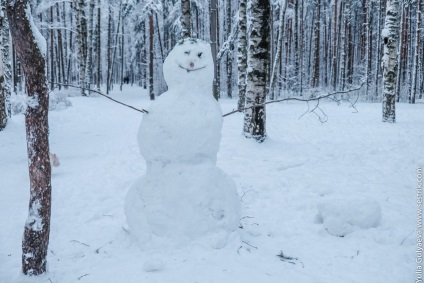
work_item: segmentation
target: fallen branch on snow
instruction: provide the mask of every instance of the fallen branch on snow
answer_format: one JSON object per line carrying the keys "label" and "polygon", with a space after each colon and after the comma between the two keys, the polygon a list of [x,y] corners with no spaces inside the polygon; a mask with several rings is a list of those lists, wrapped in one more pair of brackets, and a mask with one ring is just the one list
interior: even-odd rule
{"label": "fallen branch on snow", "polygon": [[328,98],[334,101],[338,104],[342,101],[346,101],[350,103],[350,107],[354,108],[356,111],[355,105],[358,100],[358,96],[354,102],[353,102],[348,99],[336,98],[335,96],[339,94],[345,94],[353,92],[361,89],[365,84],[364,80],[358,87],[354,88],[344,91],[333,92],[328,94],[316,97],[304,98],[292,97],[276,100],[268,101],[264,103],[251,106],[240,109],[235,109],[232,111],[223,115],[225,117],[233,114],[238,112],[242,112],[246,110],[264,106],[268,104],[287,101],[294,101],[307,102],[309,107],[309,102],[317,101],[317,105],[311,110],[308,109],[301,117],[307,113],[313,112],[320,117],[320,121],[322,118],[317,114],[314,111],[318,109],[325,115],[319,107],[319,101],[323,99]]}
{"label": "fallen branch on snow", "polygon": [[[120,101],[116,100],[101,92],[96,90],[84,88],[85,89],[91,92],[92,92],[96,93],[113,101],[117,103],[130,108],[139,112],[146,114],[148,113],[148,111],[144,109],[139,109],[132,106],[124,103]],[[79,89],[83,89],[82,87],[68,84],[58,83],[53,83],[58,86],[60,86],[59,85],[67,87],[71,87]],[[49,83],[51,83],[50,81]]]}

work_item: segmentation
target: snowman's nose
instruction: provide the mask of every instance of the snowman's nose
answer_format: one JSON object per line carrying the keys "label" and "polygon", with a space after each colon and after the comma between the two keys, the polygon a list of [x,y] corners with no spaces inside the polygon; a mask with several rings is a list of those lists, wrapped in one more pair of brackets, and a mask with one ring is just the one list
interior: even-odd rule
{"label": "snowman's nose", "polygon": [[190,62],[190,64],[189,64],[192,69],[194,66],[194,62]]}

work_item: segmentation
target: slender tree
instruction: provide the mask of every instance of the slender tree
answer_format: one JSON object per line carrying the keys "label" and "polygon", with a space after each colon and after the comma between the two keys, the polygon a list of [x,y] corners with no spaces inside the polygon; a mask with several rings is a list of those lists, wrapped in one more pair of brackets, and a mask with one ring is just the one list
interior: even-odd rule
{"label": "slender tree", "polygon": [[[219,95],[219,64],[217,59],[218,47],[218,6],[217,1],[219,0],[211,0],[210,17],[210,29],[211,47],[212,55],[214,63],[214,70],[213,91],[213,95],[218,101]],[[242,0],[240,1],[244,1],[246,0]]]}
{"label": "slender tree", "polygon": [[97,32],[96,42],[97,48],[97,90],[100,91],[101,77],[102,74],[101,69],[101,0],[98,0],[97,17],[97,28],[96,26]]}
{"label": "slender tree", "polygon": [[231,35],[232,27],[232,16],[231,1],[227,1],[226,5],[227,5],[226,9],[227,11],[226,15],[227,21],[226,29],[227,36],[227,40],[231,41],[230,42],[230,52],[227,52],[226,59],[227,82],[227,96],[232,99],[232,86],[233,82],[232,81],[233,77],[232,73],[233,65],[233,59],[231,50],[233,49],[233,43],[229,37]]}
{"label": "slender tree", "polygon": [[0,65],[2,65],[2,72],[0,80],[0,85],[2,85],[2,89],[0,93],[0,104],[4,107],[0,111],[0,129],[4,128],[7,123],[7,117],[11,117],[11,105],[10,101],[12,85],[12,69],[10,51],[9,23],[7,18],[6,7],[6,0],[0,0],[0,56],[1,58]]}
{"label": "slender tree", "polygon": [[386,15],[384,28],[382,34],[384,45],[384,53],[382,61],[383,67],[383,122],[388,122],[395,123],[396,119],[395,114],[396,78],[397,78],[398,66],[397,53],[399,33],[399,21],[398,17],[399,11],[399,0],[387,0],[386,7]]}
{"label": "slender tree", "polygon": [[239,6],[238,39],[238,86],[239,92],[238,105],[238,109],[242,109],[245,105],[246,91],[246,82],[247,60],[247,0],[240,0]]}
{"label": "slender tree", "polygon": [[51,167],[49,158],[48,119],[48,87],[46,77],[46,42],[34,24],[27,0],[15,1],[7,0],[7,15],[10,22],[10,30],[17,55],[22,63],[23,71],[25,75],[26,89],[28,97],[31,102],[25,114],[25,118],[29,166],[30,188],[29,214],[25,224],[22,246],[22,272],[27,275],[38,275],[46,272],[50,225],[51,203]]}
{"label": "slender tree", "polygon": [[249,34],[248,61],[246,99],[246,107],[257,106],[246,110],[244,120],[244,135],[248,138],[253,138],[259,142],[263,142],[266,138],[266,107],[262,104],[266,101],[267,91],[267,73],[270,62],[269,56],[270,46],[270,4],[269,0],[251,0],[251,4],[249,8],[249,13],[251,17],[250,22],[251,24]]}
{"label": "slender tree", "polygon": [[153,15],[154,11],[151,11],[150,15],[149,16],[149,52],[150,56],[149,63],[149,90],[150,100],[154,100],[155,99],[154,86],[154,39],[154,26]]}
{"label": "slender tree", "polygon": [[419,65],[423,63],[421,62],[420,64],[419,59],[419,51],[421,32],[421,16],[423,7],[422,2],[422,0],[417,0],[416,25],[415,47],[414,54],[414,59],[413,57],[414,62],[413,66],[412,87],[410,102],[414,104],[416,101],[417,94],[418,88],[418,84],[419,76],[418,78]]}
{"label": "slender tree", "polygon": [[314,27],[314,56],[313,75],[311,87],[315,88],[319,86],[320,70],[320,44],[321,22],[321,0],[317,0],[315,1],[316,5],[315,10],[316,13]]}
{"label": "slender tree", "polygon": [[187,38],[191,37],[191,17],[190,0],[181,0],[181,28],[182,26],[181,33],[181,38]]}
{"label": "slender tree", "polygon": [[278,65],[280,65],[282,60],[283,60],[282,56],[283,40],[283,35],[285,27],[285,17],[287,5],[287,0],[282,0],[284,1],[280,3],[279,20],[279,28],[277,40],[277,48],[273,64],[269,81],[270,81],[269,90],[271,99],[274,99],[274,94],[273,96],[275,83],[277,76],[277,69]]}
{"label": "slender tree", "polygon": [[89,3],[88,24],[88,29],[87,48],[88,50],[86,67],[85,74],[85,84],[89,94],[90,94],[91,84],[92,84],[93,62],[93,51],[94,43],[93,39],[94,23],[94,18],[95,0],[90,0]]}

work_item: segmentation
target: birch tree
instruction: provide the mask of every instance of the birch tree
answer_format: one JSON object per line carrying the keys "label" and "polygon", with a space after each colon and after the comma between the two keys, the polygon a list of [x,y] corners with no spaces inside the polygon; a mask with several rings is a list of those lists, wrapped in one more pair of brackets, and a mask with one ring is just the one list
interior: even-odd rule
{"label": "birch tree", "polygon": [[48,87],[46,77],[46,42],[35,25],[31,15],[30,6],[27,0],[15,1],[7,0],[7,14],[10,24],[10,29],[17,56],[20,59],[25,77],[27,95],[30,102],[25,114],[25,118],[30,184],[29,214],[25,224],[22,246],[22,273],[30,276],[44,274],[46,270],[47,262],[46,258],[48,249],[50,226],[51,202],[51,167],[49,158],[48,119]]}
{"label": "birch tree", "polygon": [[396,120],[395,111],[396,82],[398,69],[397,51],[398,47],[399,27],[399,0],[387,0],[386,7],[386,15],[384,28],[382,32],[382,36],[384,44],[384,53],[382,61],[383,69],[383,122],[388,122],[395,123]]}
{"label": "birch tree", "polygon": [[191,37],[191,17],[190,0],[181,0],[181,28],[182,26],[181,33],[181,38],[183,38],[183,39]]}
{"label": "birch tree", "polygon": [[[218,101],[219,95],[219,76],[218,72],[219,70],[219,66],[217,58],[218,48],[218,25],[219,27],[218,20],[218,10],[217,12],[218,7],[217,0],[211,0],[210,9],[211,14],[210,19],[210,31],[211,47],[212,55],[214,63],[214,70],[213,91],[213,95]],[[246,0],[241,0],[242,2],[246,2]]]}
{"label": "birch tree", "polygon": [[88,91],[90,94],[91,85],[92,81],[93,65],[93,49],[94,43],[93,39],[94,23],[94,12],[95,4],[94,0],[90,0],[89,4],[88,31],[87,48],[88,50],[86,67],[85,74],[85,84]]}
{"label": "birch tree", "polygon": [[12,79],[12,69],[10,57],[10,47],[9,24],[6,12],[6,0],[0,0],[0,59],[1,57],[0,66],[0,108],[0,130],[5,129],[7,122],[7,118],[11,116],[11,109],[10,102]]}
{"label": "birch tree", "polygon": [[415,43],[414,58],[412,82],[412,91],[410,101],[411,103],[415,103],[417,94],[418,86],[418,80],[419,78],[418,75],[420,63],[422,66],[422,62],[419,62],[419,51],[421,32],[421,16],[423,8],[422,1],[423,0],[417,0],[416,25],[416,32]]}
{"label": "birch tree", "polygon": [[77,33],[78,53],[79,71],[79,84],[81,88],[81,94],[85,97],[85,76],[87,60],[87,20],[85,14],[85,0],[75,0],[74,4],[75,8],[76,23]]}
{"label": "birch tree", "polygon": [[238,39],[238,89],[239,93],[238,104],[238,109],[242,109],[245,105],[246,93],[246,82],[247,60],[247,0],[240,0],[239,6]]}
{"label": "birch tree", "polygon": [[263,142],[266,138],[266,107],[262,104],[266,101],[267,81],[267,73],[270,62],[269,58],[270,40],[270,4],[269,0],[251,0],[249,8],[250,21],[251,25],[249,31],[248,62],[246,98],[246,107],[257,106],[246,110],[244,118],[244,136],[248,138],[253,138],[259,142]]}

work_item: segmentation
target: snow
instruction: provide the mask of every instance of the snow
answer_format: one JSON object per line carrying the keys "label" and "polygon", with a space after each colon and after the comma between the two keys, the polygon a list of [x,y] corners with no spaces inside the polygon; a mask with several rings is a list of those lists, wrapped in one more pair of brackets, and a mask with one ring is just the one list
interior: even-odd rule
{"label": "snow", "polygon": [[349,199],[337,198],[335,199],[326,199],[318,204],[318,212],[317,219],[318,223],[323,223],[324,228],[332,235],[341,237],[353,232],[361,229],[376,228],[379,226],[381,219],[381,207],[377,201],[366,199]]}
{"label": "snow", "polygon": [[[230,234],[238,230],[240,215],[240,201],[238,197],[236,184],[221,170],[216,167],[217,154],[219,149],[223,119],[220,107],[212,95],[213,72],[209,69],[212,59],[209,44],[199,41],[186,40],[175,47],[165,61],[165,78],[168,84],[169,90],[158,98],[143,117],[138,135],[140,151],[146,161],[146,174],[132,186],[126,198],[125,211],[132,238],[143,249],[160,249],[179,248],[195,242],[214,248],[224,248]],[[180,79],[189,76],[194,86],[184,91]]]}
{"label": "snow", "polygon": [[162,260],[158,258],[153,258],[153,259],[146,261],[143,266],[144,271],[149,272],[155,271],[159,271],[163,269],[164,268],[164,264],[163,260]]}
{"label": "snow", "polygon": [[[350,283],[367,282],[386,283],[415,282],[416,218],[416,167],[423,162],[424,151],[423,142],[424,105],[397,104],[397,124],[381,124],[381,104],[357,104],[359,113],[353,114],[346,103],[340,106],[324,102],[320,105],[329,117],[328,122],[322,125],[313,114],[300,117],[305,111],[305,105],[298,103],[270,104],[267,108],[268,140],[260,145],[241,136],[243,114],[239,113],[224,118],[220,148],[217,157],[217,165],[235,181],[241,201],[240,239],[231,237],[223,249],[210,249],[196,243],[177,249],[171,248],[159,251],[140,251],[131,244],[131,237],[125,230],[124,200],[128,190],[136,179],[146,172],[145,160],[139,153],[137,134],[142,118],[141,114],[99,97],[70,97],[73,106],[61,111],[49,112],[51,150],[61,159],[61,166],[52,170],[52,218],[48,260],[49,273],[39,282],[52,283],[181,282],[271,282],[322,283],[341,282]],[[28,214],[29,185],[24,120],[24,115],[14,115],[6,129],[0,133],[0,208],[0,282],[14,282],[20,271],[22,257],[21,242],[24,225]],[[331,199],[374,201],[381,206],[381,222],[376,228],[358,229],[342,237],[332,236],[316,218],[321,203],[331,203]],[[124,88],[125,92],[114,91],[112,97],[140,108],[149,107],[148,94],[137,88]],[[146,273],[144,266],[155,263],[154,259],[163,260],[163,269]],[[223,114],[236,107],[237,100],[220,100]],[[277,257],[281,250],[285,256],[296,258],[293,264]]]}
{"label": "snow", "polygon": [[214,73],[213,61],[209,44],[201,40],[186,39],[184,42],[181,42],[174,47],[167,57],[164,63],[164,77],[169,89],[177,92],[179,91],[183,93],[187,92],[187,85],[189,86],[188,90],[195,92],[199,90],[202,90],[198,93],[208,97],[210,93],[203,91],[207,88],[212,85],[213,77],[210,76]]}
{"label": "snow", "polygon": [[389,37],[390,33],[389,29],[385,28],[383,28],[381,32],[381,36],[383,39],[387,37]]}
{"label": "snow", "polygon": [[30,24],[31,29],[36,42],[38,47],[39,47],[40,51],[44,57],[46,56],[47,52],[47,43],[45,39],[37,27],[34,22],[33,16],[32,16],[30,4],[28,2],[26,10],[26,15]]}
{"label": "snow", "polygon": [[43,227],[42,219],[39,213],[39,211],[41,208],[40,201],[37,199],[30,205],[28,218],[25,224],[25,227],[32,230],[37,232],[42,231]]}

